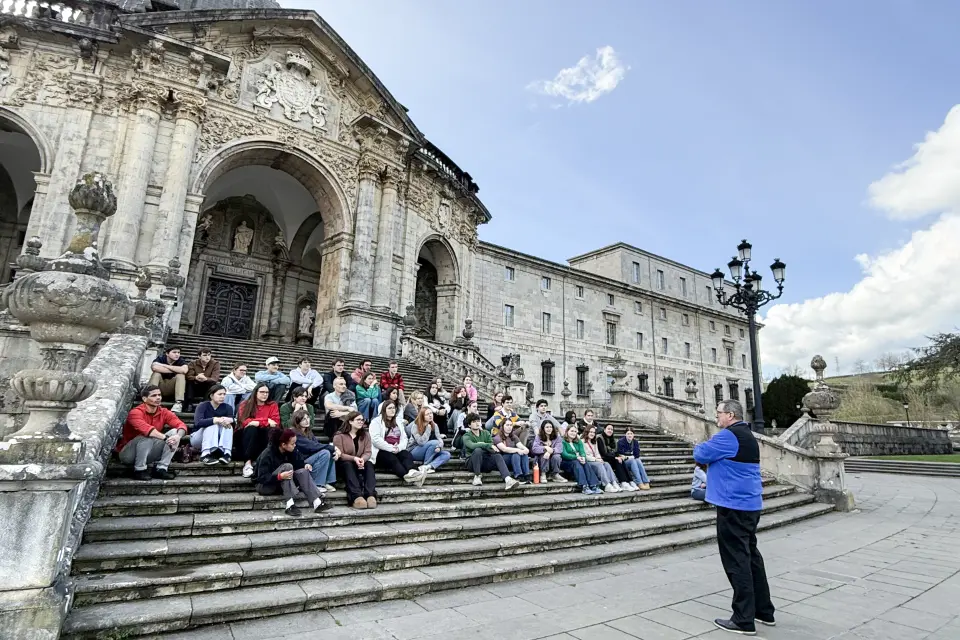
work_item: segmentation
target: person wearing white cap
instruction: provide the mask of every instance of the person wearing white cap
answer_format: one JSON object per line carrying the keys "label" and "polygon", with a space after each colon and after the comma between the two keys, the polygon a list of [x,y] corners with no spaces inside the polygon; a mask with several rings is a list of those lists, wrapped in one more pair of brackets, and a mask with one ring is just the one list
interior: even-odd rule
{"label": "person wearing white cap", "polygon": [[291,383],[291,378],[279,370],[279,364],[280,360],[275,355],[267,358],[265,362],[266,370],[257,371],[254,378],[257,383],[265,383],[270,390],[270,400],[277,402],[282,401],[286,394],[287,389]]}

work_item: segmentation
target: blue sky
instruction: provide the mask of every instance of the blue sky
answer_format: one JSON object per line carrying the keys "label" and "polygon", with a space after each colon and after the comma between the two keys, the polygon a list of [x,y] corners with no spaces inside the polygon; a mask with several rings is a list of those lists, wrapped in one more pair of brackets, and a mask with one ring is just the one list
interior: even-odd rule
{"label": "blue sky", "polygon": [[[494,221],[480,229],[482,239],[558,261],[621,240],[704,270],[726,263],[741,237],[749,238],[764,269],[776,256],[788,263],[788,282],[783,301],[799,307],[833,292],[848,293],[865,278],[863,254],[875,257],[900,250],[931,223],[920,215],[893,220],[882,202],[869,203],[868,187],[914,154],[914,146],[942,125],[960,90],[960,48],[954,46],[960,3],[903,1],[687,2],[531,0],[470,2],[445,0],[302,0],[284,6],[314,9],[338,31],[409,111],[418,128],[477,180]],[[531,90],[531,83],[549,79],[602,47],[611,47],[627,72],[615,89],[593,101],[572,104]],[[870,325],[884,318],[861,319],[842,358],[846,362],[921,343],[923,334],[872,341]],[[775,367],[808,360],[819,344],[794,345],[788,353],[769,352]],[[785,342],[800,329],[787,324],[764,338]]]}

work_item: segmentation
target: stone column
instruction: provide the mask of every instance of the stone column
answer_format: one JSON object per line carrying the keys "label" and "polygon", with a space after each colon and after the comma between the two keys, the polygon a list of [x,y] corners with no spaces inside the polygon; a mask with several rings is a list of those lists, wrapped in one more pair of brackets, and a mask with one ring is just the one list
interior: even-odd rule
{"label": "stone column", "polygon": [[273,263],[272,284],[271,303],[269,311],[268,328],[262,337],[278,340],[283,337],[280,326],[284,295],[286,274],[290,264],[287,260],[276,259]]}
{"label": "stone column", "polygon": [[177,106],[177,111],[165,181],[159,203],[160,223],[151,245],[149,267],[153,270],[163,270],[171,256],[180,256],[179,247],[189,176],[192,164],[197,135],[206,105],[206,99],[198,95],[174,92],[174,101]]}
{"label": "stone column", "polygon": [[353,251],[350,271],[347,303],[369,307],[373,285],[374,248],[373,244],[377,227],[377,213],[375,209],[376,191],[379,180],[379,168],[374,157],[366,153],[360,157],[359,187]]}
{"label": "stone column", "polygon": [[178,327],[182,330],[191,331],[196,321],[196,311],[202,274],[197,272],[198,262],[194,244],[206,246],[207,241],[205,231],[201,231],[202,238],[196,238],[197,218],[205,197],[201,194],[188,194],[185,199],[183,220],[179,231],[178,248],[177,256],[182,263],[188,265],[186,271],[182,273],[187,279],[187,284],[183,292],[182,304],[175,307],[171,317],[171,329]]}
{"label": "stone column", "polygon": [[399,175],[394,169],[388,169],[384,174],[379,223],[377,251],[377,260],[374,267],[374,281],[373,306],[384,311],[391,311],[393,301],[398,297],[393,289],[392,275],[395,240],[394,235],[399,183]]}
{"label": "stone column", "polygon": [[169,89],[156,85],[137,82],[133,84],[131,96],[136,106],[134,124],[128,140],[119,179],[117,215],[111,222],[103,252],[107,264],[121,270],[135,270],[136,265],[134,260],[143,212],[144,201],[155,149],[162,106],[168,98]]}

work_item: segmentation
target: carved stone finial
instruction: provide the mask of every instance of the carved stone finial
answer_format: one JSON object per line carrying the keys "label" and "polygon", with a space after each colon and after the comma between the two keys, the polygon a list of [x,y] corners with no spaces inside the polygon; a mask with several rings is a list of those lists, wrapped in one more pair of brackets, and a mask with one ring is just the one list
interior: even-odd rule
{"label": "carved stone finial", "polygon": [[823,382],[823,371],[827,368],[827,364],[824,358],[818,354],[812,358],[810,366],[815,371],[817,383],[819,384]]}
{"label": "carved stone finial", "polygon": [[185,282],[185,278],[179,274],[181,263],[177,257],[173,257],[168,263],[168,267],[162,274],[160,279],[165,288],[164,292],[161,294],[161,298],[176,298],[178,290]]}
{"label": "carved stone finial", "polygon": [[807,414],[812,413],[819,420],[827,422],[839,406],[841,401],[839,394],[834,391],[824,382],[823,373],[827,366],[826,362],[822,356],[816,354],[811,361],[811,366],[815,372],[817,381],[814,390],[804,396],[802,402],[803,412]]}
{"label": "carved stone finial", "polygon": [[685,392],[687,395],[687,400],[690,401],[695,402],[697,399],[698,390],[696,380],[694,376],[688,376],[686,380]]}
{"label": "carved stone finial", "polygon": [[475,332],[473,328],[473,320],[468,318],[469,319],[465,319],[465,325],[463,330],[462,335],[464,339],[470,341],[475,336]]}
{"label": "carved stone finial", "polygon": [[18,268],[21,272],[32,272],[44,270],[47,260],[39,256],[42,243],[38,236],[32,236],[26,243],[24,251],[16,260]]}
{"label": "carved stone finial", "polygon": [[567,399],[572,395],[572,391],[570,389],[570,384],[568,380],[564,380],[563,384],[563,388],[561,392],[561,396],[565,399]]}
{"label": "carved stone finial", "polygon": [[146,298],[146,294],[152,284],[149,270],[145,268],[141,268],[138,273],[138,276],[134,283],[139,292],[139,298],[142,299]]}
{"label": "carved stone finial", "polygon": [[415,309],[414,305],[411,304],[406,306],[405,310],[405,314],[403,318],[403,327],[402,332],[405,334],[413,334],[416,328],[417,322]]}
{"label": "carved stone finial", "polygon": [[92,172],[82,176],[68,196],[68,200],[77,218],[76,231],[68,247],[69,252],[82,254],[89,248],[96,248],[100,227],[104,219],[115,214],[117,207],[117,199],[112,185],[101,172]]}
{"label": "carved stone finial", "polygon": [[619,387],[623,385],[628,374],[624,367],[626,363],[619,350],[617,350],[612,361],[613,368],[609,372],[610,377],[614,378],[614,386]]}

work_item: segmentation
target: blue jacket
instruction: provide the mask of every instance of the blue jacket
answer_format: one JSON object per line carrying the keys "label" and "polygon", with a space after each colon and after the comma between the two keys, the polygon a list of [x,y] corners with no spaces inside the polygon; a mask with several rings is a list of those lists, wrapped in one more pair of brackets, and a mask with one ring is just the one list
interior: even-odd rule
{"label": "blue jacket", "polygon": [[235,418],[234,408],[225,402],[220,404],[215,410],[210,401],[206,401],[199,404],[196,409],[194,419],[194,424],[189,427],[191,434],[199,429],[214,425],[212,420],[216,417],[226,417]]}
{"label": "blue jacket", "polygon": [[706,502],[722,507],[743,511],[758,511],[762,509],[762,481],[760,471],[760,461],[759,446],[746,422],[737,422],[718,432],[709,440],[696,446],[694,450],[694,458],[699,463],[708,465],[706,497]]}
{"label": "blue jacket", "polygon": [[628,442],[625,435],[618,440],[617,447],[617,454],[619,455],[630,456],[634,458],[640,458],[639,441],[635,438],[632,442]]}
{"label": "blue jacket", "polygon": [[334,448],[332,445],[320,443],[315,437],[313,438],[299,434],[298,433],[296,443],[296,449],[305,459],[321,451],[329,451],[332,455],[334,452]]}

